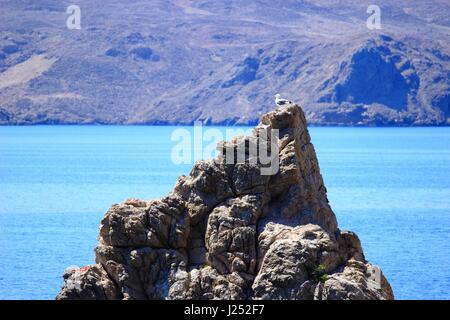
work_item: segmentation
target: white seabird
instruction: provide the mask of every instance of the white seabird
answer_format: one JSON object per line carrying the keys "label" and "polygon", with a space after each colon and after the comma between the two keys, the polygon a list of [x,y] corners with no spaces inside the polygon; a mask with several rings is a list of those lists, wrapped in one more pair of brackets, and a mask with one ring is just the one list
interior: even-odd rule
{"label": "white seabird", "polygon": [[277,106],[281,106],[287,104],[292,104],[292,102],[286,99],[283,98],[282,99],[280,94],[276,94],[275,97],[275,102]]}

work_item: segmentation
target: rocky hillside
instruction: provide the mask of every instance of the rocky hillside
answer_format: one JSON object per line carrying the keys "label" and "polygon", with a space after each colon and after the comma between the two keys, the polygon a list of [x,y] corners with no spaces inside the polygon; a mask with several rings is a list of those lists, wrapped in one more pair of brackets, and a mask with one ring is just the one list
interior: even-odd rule
{"label": "rocky hillside", "polygon": [[442,0],[377,0],[381,10],[381,30],[369,30],[366,26],[367,8],[374,1],[296,0],[254,0],[213,1],[168,0],[136,1],[111,0],[107,2],[79,0],[75,3],[81,7],[81,30],[66,29],[67,8],[73,2],[56,0],[3,0],[0,27],[0,124],[76,123],[189,124],[201,119],[209,124],[256,124],[260,116],[270,110],[273,96],[277,92],[304,105],[306,117],[312,124],[329,125],[444,125],[450,123],[450,3]]}
{"label": "rocky hillside", "polygon": [[[151,201],[131,199],[122,204],[113,205],[105,215],[101,223],[98,245],[96,249],[96,264],[64,273],[64,286],[56,299],[319,299],[394,299],[391,287],[379,269],[366,261],[357,235],[348,231],[341,231],[329,203],[316,156],[307,128],[303,111],[296,105],[287,105],[263,116],[252,137],[239,137],[218,146],[220,154],[216,159],[196,162],[189,176],[181,176],[172,192],[166,198]],[[251,161],[251,144],[254,138],[278,128],[279,171],[271,175],[262,175],[261,170],[264,166],[258,161]],[[227,154],[236,154],[240,147],[245,147],[246,162],[231,164],[226,159]]]}

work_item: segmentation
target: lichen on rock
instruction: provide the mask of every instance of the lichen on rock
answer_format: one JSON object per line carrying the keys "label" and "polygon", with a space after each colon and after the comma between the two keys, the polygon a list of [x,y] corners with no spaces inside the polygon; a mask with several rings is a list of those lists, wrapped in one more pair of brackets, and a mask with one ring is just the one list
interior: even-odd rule
{"label": "lichen on rock", "polygon": [[[114,205],[108,210],[101,223],[98,245],[96,249],[96,264],[65,274],[63,287],[56,299],[334,299],[394,299],[391,287],[379,269],[366,261],[359,239],[354,233],[339,230],[335,216],[328,202],[326,191],[303,112],[298,105],[289,104],[264,115],[253,133],[253,137],[239,137],[220,145],[217,159],[197,162],[188,176],[180,176],[172,193],[160,200],[148,201],[131,199],[122,204]],[[229,164],[225,159],[226,149],[248,148],[246,141],[259,135],[262,130],[270,131],[275,129],[279,131],[278,148],[279,169],[275,175],[261,175],[261,164],[253,161]]]}

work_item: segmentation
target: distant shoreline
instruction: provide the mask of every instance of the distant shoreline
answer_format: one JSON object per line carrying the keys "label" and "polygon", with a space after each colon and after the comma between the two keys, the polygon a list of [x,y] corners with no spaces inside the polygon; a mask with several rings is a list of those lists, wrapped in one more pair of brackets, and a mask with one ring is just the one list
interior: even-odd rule
{"label": "distant shoreline", "polygon": [[[134,124],[136,123],[129,124],[117,123],[119,124],[111,123],[53,123],[55,124],[47,123],[37,123],[35,124],[0,124],[0,127],[27,127],[50,126],[56,126],[54,127],[63,126],[78,126],[83,127],[92,126],[99,127],[103,126],[130,127],[142,127],[146,126],[151,127],[184,127],[195,126],[191,123],[183,123],[171,124],[167,123],[147,124]],[[450,127],[450,124],[444,124],[438,125],[434,124],[426,125],[359,125],[337,124],[309,124],[308,127],[340,128],[419,128],[424,127],[422,128],[438,127],[436,128],[445,127]],[[230,125],[224,124],[203,124],[203,126],[212,127],[253,127],[253,124],[234,124]]]}

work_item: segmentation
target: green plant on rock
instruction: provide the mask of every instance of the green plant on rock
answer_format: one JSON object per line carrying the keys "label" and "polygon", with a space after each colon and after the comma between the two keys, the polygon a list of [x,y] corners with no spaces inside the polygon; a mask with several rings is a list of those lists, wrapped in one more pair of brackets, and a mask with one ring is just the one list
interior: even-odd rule
{"label": "green plant on rock", "polygon": [[318,282],[324,283],[327,279],[328,281],[328,275],[326,271],[326,266],[322,264],[319,264],[321,265],[317,266],[313,273],[314,279]]}

